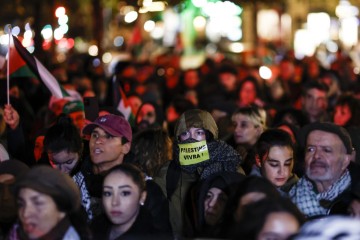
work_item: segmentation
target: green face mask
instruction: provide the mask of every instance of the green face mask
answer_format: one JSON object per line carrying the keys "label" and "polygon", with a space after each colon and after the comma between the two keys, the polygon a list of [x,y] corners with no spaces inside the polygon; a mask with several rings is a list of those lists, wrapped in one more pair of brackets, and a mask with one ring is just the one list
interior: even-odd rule
{"label": "green face mask", "polygon": [[204,141],[188,143],[178,144],[179,148],[179,160],[181,165],[191,165],[199,163],[210,159],[207,144],[205,139]]}

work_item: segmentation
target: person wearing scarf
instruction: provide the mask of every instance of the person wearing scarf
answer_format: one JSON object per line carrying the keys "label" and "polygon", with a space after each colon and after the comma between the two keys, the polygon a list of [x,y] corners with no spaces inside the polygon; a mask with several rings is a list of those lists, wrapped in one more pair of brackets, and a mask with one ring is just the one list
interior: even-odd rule
{"label": "person wearing scarf", "polygon": [[359,180],[360,176],[359,167],[350,161],[353,149],[350,137],[347,131],[341,127],[329,122],[318,122],[306,125],[302,130],[303,138],[303,142],[305,146],[305,174],[291,190],[289,194],[291,199],[308,218],[316,218],[334,214],[344,214],[347,206],[351,198],[351,191]]}
{"label": "person wearing scarf", "polygon": [[166,176],[164,180],[159,182],[159,184],[167,195],[169,201],[170,211],[170,219],[175,236],[182,236],[184,205],[186,195],[191,186],[199,181],[207,178],[219,172],[238,172],[243,173],[241,166],[242,160],[239,154],[229,145],[218,139],[218,128],[213,118],[209,112],[198,109],[192,109],[183,113],[178,120],[175,127],[175,134],[173,155],[173,159],[168,166]]}

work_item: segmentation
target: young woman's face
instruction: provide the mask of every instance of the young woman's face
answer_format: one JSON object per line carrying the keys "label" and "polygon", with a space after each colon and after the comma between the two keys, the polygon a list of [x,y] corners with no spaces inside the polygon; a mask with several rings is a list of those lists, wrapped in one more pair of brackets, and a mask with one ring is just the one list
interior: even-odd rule
{"label": "young woman's face", "polygon": [[191,138],[194,139],[198,141],[202,141],[206,139],[206,134],[205,130],[201,128],[197,128],[191,127],[190,129],[182,133],[181,133],[179,137],[180,141],[184,141]]}
{"label": "young woman's face", "polygon": [[222,217],[228,197],[221,189],[213,187],[215,188],[210,188],[207,193],[204,203],[204,212],[205,222],[209,225],[213,226],[217,224],[221,219]]}
{"label": "young woman's face", "polygon": [[292,215],[286,212],[276,212],[269,214],[266,218],[266,219],[265,223],[258,235],[257,240],[266,240],[270,239],[283,240],[288,239],[288,237],[298,232],[300,225],[296,218]]}
{"label": "young woman's face", "polygon": [[63,212],[59,211],[53,199],[48,195],[41,193],[29,188],[22,188],[19,192],[17,200],[18,204],[18,215],[22,226],[25,232],[30,239],[37,239],[46,234],[60,222],[64,218],[66,214]]}
{"label": "young woman's face", "polygon": [[339,105],[337,106],[335,106],[334,118],[333,120],[335,124],[341,126],[345,126],[347,122],[351,119],[352,115],[351,111],[348,105],[342,105],[344,106]]}
{"label": "young woman's face", "polygon": [[105,212],[107,216],[113,225],[119,230],[123,232],[127,231],[132,225],[135,221],[140,209],[140,204],[143,204],[146,198],[146,192],[141,192],[139,188],[129,176],[119,171],[117,171],[110,174],[104,179],[103,188],[103,193],[102,200]]}
{"label": "young woman's face", "polygon": [[261,165],[262,173],[271,183],[277,187],[280,187],[284,185],[290,177],[292,172],[293,164],[294,161],[293,156],[293,151],[290,147],[284,146],[274,146],[270,148],[267,158],[263,160]]}
{"label": "young woman's face", "polygon": [[237,145],[238,144],[243,144],[254,145],[262,132],[262,130],[260,126],[255,126],[255,125],[247,115],[240,114],[236,114],[232,116],[232,121],[235,128],[234,133],[234,139]]}
{"label": "young woman's face", "polygon": [[70,152],[66,150],[62,150],[62,151],[56,153],[48,152],[48,156],[49,160],[50,163],[53,168],[56,168],[63,172],[67,174],[70,174],[71,172],[77,164],[79,160],[79,153]]}

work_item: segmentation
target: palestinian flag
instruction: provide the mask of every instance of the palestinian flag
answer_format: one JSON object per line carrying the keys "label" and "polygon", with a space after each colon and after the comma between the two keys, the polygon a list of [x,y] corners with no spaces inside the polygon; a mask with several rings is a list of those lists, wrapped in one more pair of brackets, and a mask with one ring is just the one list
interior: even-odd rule
{"label": "palestinian flag", "polygon": [[114,76],[113,79],[113,100],[117,110],[123,114],[125,118],[130,124],[132,126],[134,126],[135,121],[135,117],[133,113],[130,105],[125,94],[125,93],[120,85],[117,80],[116,76]]}
{"label": "palestinian flag", "polygon": [[36,57],[32,56],[16,37],[12,36],[13,42],[13,46],[10,47],[9,61],[9,74],[11,78],[20,77],[25,77],[36,78],[42,81],[50,91],[53,96],[57,98],[62,98],[69,95],[66,91],[58,82],[55,78],[43,65]]}

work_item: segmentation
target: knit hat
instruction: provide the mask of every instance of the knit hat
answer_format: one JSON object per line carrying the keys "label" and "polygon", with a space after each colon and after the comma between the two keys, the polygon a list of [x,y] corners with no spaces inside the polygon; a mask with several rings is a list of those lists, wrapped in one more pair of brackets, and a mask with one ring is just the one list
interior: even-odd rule
{"label": "knit hat", "polygon": [[311,123],[303,127],[301,133],[301,139],[304,147],[305,146],[306,146],[307,137],[309,133],[315,130],[318,130],[335,134],[340,138],[344,145],[347,151],[347,154],[351,154],[353,150],[353,148],[350,136],[346,129],[333,123],[329,122],[314,122],[316,123]]}
{"label": "knit hat", "polygon": [[15,184],[15,196],[17,196],[22,188],[29,188],[44,194],[49,195],[53,199],[57,206],[59,210],[68,213],[78,210],[80,206],[80,194],[79,189],[75,183],[70,176],[58,170],[45,165],[40,165],[34,167],[28,171],[25,175],[19,178]]}
{"label": "knit hat", "polygon": [[212,133],[212,134],[216,140],[218,137],[218,128],[215,121],[212,116],[209,112],[198,109],[192,109],[183,113],[179,118],[175,127],[175,136],[177,137],[181,135],[181,133],[182,133],[188,130],[192,127],[197,128],[201,128],[207,130]]}

